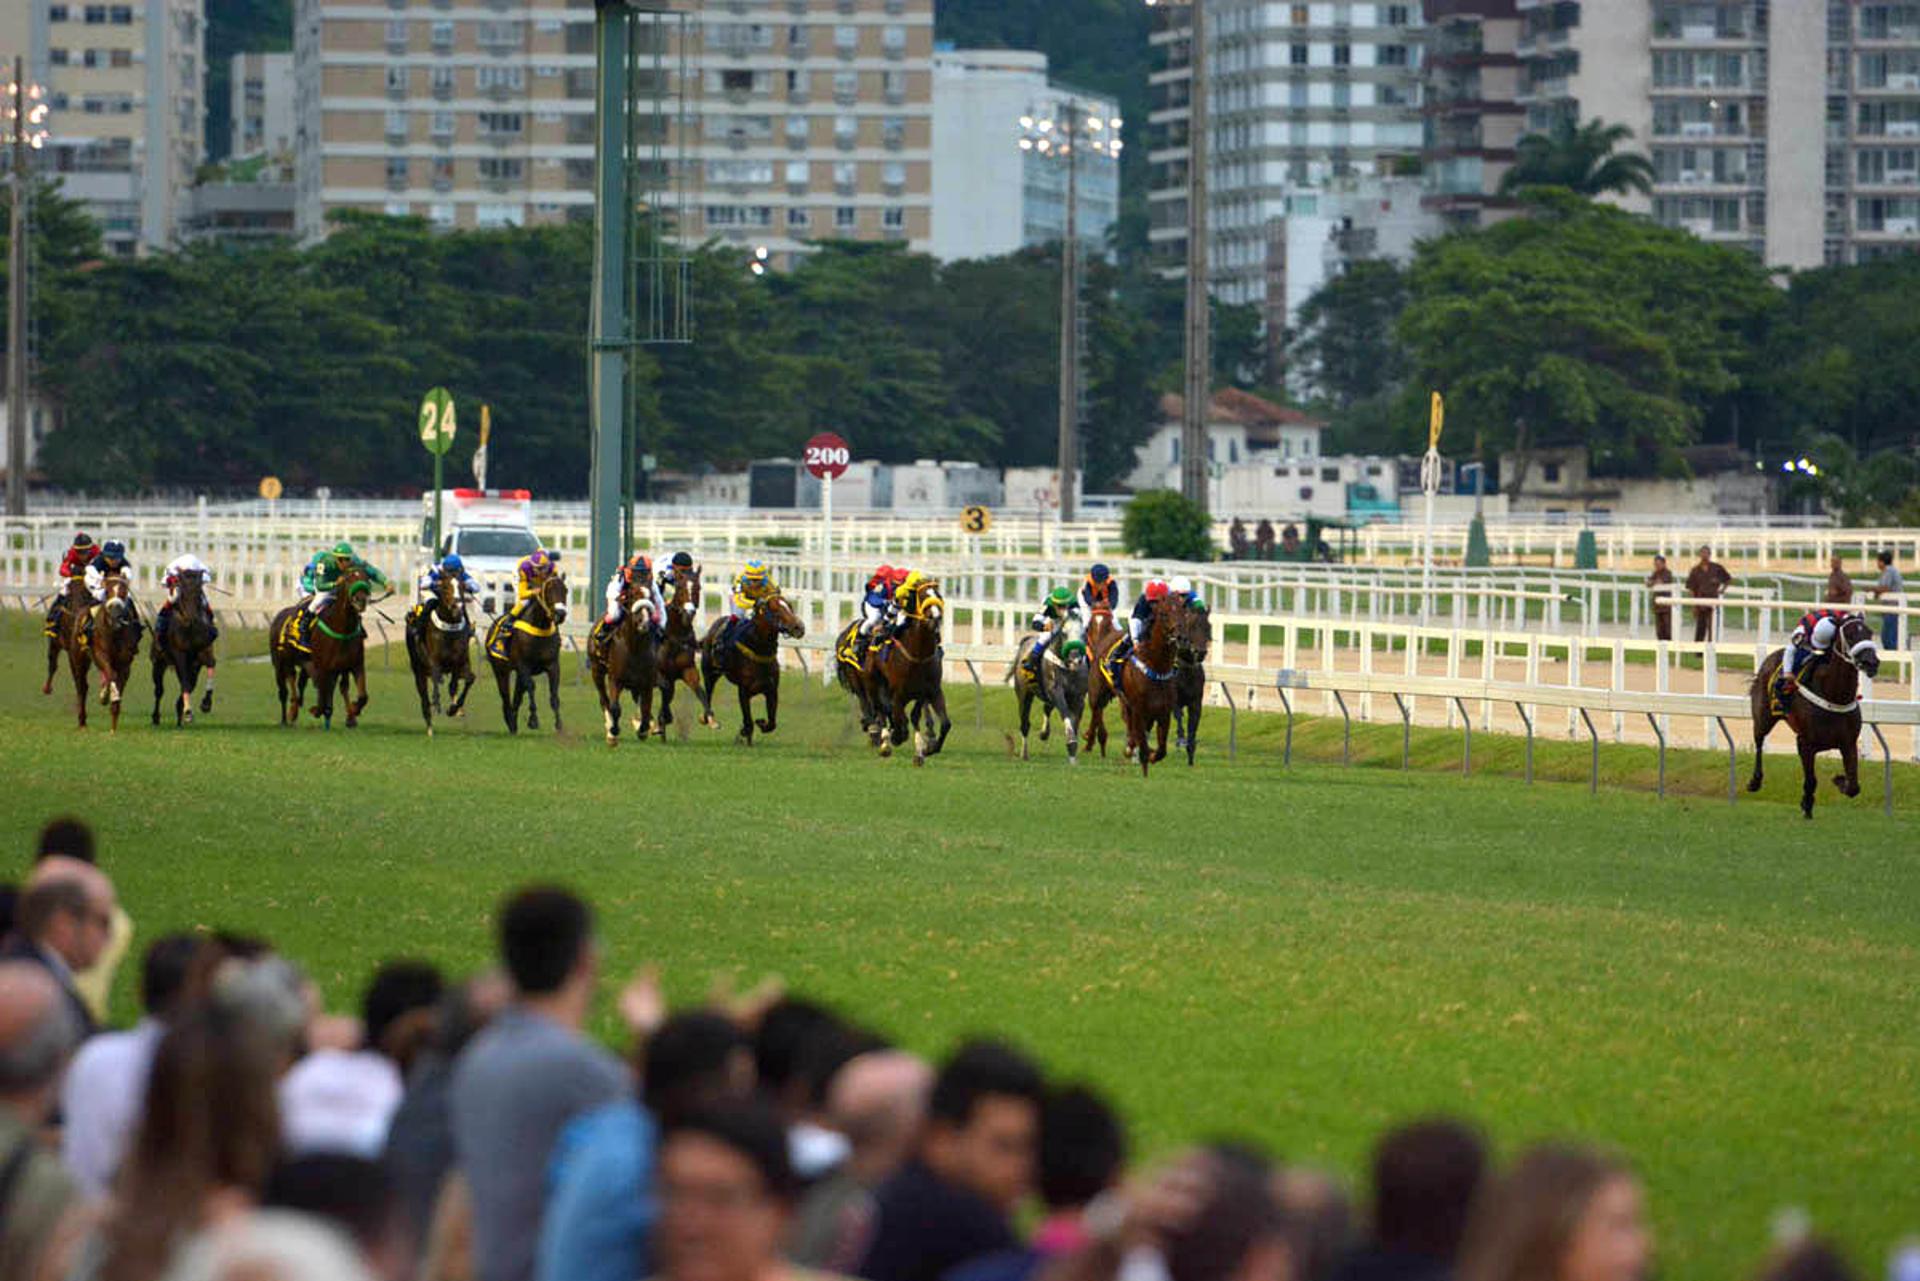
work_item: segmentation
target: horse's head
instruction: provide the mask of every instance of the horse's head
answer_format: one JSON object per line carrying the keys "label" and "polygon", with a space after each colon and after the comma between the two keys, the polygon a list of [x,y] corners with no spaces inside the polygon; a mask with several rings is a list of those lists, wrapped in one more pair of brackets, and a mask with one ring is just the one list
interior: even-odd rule
{"label": "horse's head", "polygon": [[554,572],[545,578],[539,589],[538,597],[551,615],[566,604],[568,590],[564,574]]}
{"label": "horse's head", "polygon": [[1880,658],[1872,630],[1863,616],[1853,613],[1842,621],[1833,648],[1844,656],[1870,678],[1877,675],[1880,665]]}
{"label": "horse's head", "polygon": [[1087,626],[1076,612],[1067,614],[1058,627],[1058,645],[1062,660],[1069,664],[1079,663],[1084,664],[1087,660]]}
{"label": "horse's head", "polygon": [[789,638],[798,639],[804,636],[805,628],[784,595],[772,594],[760,599],[755,605],[755,617],[770,621],[776,630]]}
{"label": "horse's head", "polygon": [[1198,663],[1206,662],[1210,651],[1211,635],[1211,621],[1205,604],[1186,605],[1184,612],[1184,625],[1176,637],[1176,647],[1183,661]]}
{"label": "horse's head", "polygon": [[913,617],[925,621],[937,633],[942,625],[945,606],[937,579],[926,578],[916,587],[910,612]]}
{"label": "horse's head", "polygon": [[104,608],[109,617],[116,622],[124,620],[133,610],[130,583],[124,575],[115,574],[104,578],[102,585]]}
{"label": "horse's head", "polygon": [[697,568],[676,573],[673,598],[667,604],[667,624],[670,629],[691,632],[693,628],[693,621],[701,603],[700,572]]}
{"label": "horse's head", "polygon": [[443,618],[450,621],[456,617],[461,607],[462,584],[451,574],[443,574],[435,586],[435,596],[438,609]]}

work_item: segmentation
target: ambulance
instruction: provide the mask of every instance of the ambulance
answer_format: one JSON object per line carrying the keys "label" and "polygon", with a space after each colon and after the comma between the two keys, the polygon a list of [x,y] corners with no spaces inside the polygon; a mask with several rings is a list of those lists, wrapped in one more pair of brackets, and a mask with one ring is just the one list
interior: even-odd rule
{"label": "ambulance", "polygon": [[[466,569],[481,585],[480,606],[491,616],[512,607],[515,575],[521,559],[540,549],[541,543],[534,530],[530,491],[523,489],[492,489],[458,488],[441,491],[442,540],[438,549],[430,549],[435,560],[451,552],[460,555]],[[430,491],[423,496],[422,547],[430,548],[434,498]]]}

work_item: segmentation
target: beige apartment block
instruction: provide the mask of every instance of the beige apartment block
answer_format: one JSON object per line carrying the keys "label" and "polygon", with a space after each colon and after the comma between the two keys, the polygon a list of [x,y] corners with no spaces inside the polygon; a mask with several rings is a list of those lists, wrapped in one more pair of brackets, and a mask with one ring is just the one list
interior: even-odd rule
{"label": "beige apartment block", "polygon": [[[324,235],[328,210],[348,208],[423,216],[439,227],[480,227],[591,219],[594,200],[594,26],[589,0],[529,4],[493,0],[299,0],[296,13],[295,98],[301,235]],[[721,239],[784,261],[812,241],[830,238],[895,240],[921,250],[931,248],[933,0],[713,0],[688,12],[684,46],[668,50],[667,64],[686,63],[686,132],[673,132],[668,150],[686,157],[679,178],[689,240]]]}
{"label": "beige apartment block", "polygon": [[194,174],[204,155],[204,14],[202,0],[13,0],[0,6],[0,54],[23,57],[31,79],[47,88],[49,141],[36,159],[43,172],[60,180],[67,195],[83,201],[101,224],[107,249],[123,255],[175,245]]}

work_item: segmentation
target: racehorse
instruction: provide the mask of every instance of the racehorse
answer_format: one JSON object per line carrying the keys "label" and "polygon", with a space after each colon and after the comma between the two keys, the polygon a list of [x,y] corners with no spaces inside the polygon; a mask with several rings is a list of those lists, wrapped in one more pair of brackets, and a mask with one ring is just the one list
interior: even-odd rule
{"label": "racehorse", "polygon": [[[450,574],[439,577],[432,600],[424,603],[407,635],[407,652],[419,699],[421,713],[430,737],[434,733],[433,718],[438,713],[452,718],[463,714],[464,704],[476,679],[471,663],[470,648],[472,629],[463,588],[456,577]],[[451,697],[442,713],[442,684],[444,679]]]}
{"label": "racehorse", "polygon": [[[1097,676],[1090,676],[1086,707],[1086,727],[1083,734],[1083,747],[1089,751],[1097,744],[1104,758],[1109,734],[1105,722],[1105,708],[1117,695],[1109,681]],[[1087,646],[1091,663],[1097,667],[1104,667],[1114,648],[1126,635],[1126,629],[1116,621],[1113,611],[1105,607],[1096,607],[1087,623]]]}
{"label": "racehorse", "polygon": [[701,570],[697,567],[676,573],[674,595],[666,604],[664,636],[658,649],[656,673],[661,697],[659,716],[655,724],[655,733],[664,738],[667,726],[673,722],[672,705],[676,684],[684,683],[702,705],[701,724],[711,728],[718,728],[707,693],[700,680],[699,659],[700,641],[695,631],[694,620],[701,603]]}
{"label": "racehorse", "polygon": [[86,625],[87,612],[80,614],[81,626],[69,634],[73,642],[68,652],[76,693],[79,728],[87,728],[88,668],[98,669],[102,682],[99,702],[110,709],[110,732],[117,731],[124,693],[137,654],[143,626],[126,576],[117,574],[106,577],[103,582],[104,597],[89,629]]}
{"label": "racehorse", "polygon": [[558,631],[568,593],[564,576],[556,573],[546,578],[537,592],[528,598],[526,610],[519,619],[505,613],[490,626],[485,649],[498,685],[504,719],[510,734],[518,734],[518,712],[523,698],[527,703],[529,729],[538,729],[536,677],[545,672],[556,734],[562,731],[558,686],[562,639]]}
{"label": "racehorse", "polygon": [[157,627],[151,653],[154,700],[151,723],[158,726],[167,671],[172,670],[181,691],[175,705],[176,727],[193,720],[192,695],[203,667],[207,673],[207,686],[198,708],[203,714],[211,712],[214,688],[212,641],[213,626],[211,610],[206,600],[204,574],[190,570],[179,573],[174,604],[169,613],[169,625],[163,638]]}
{"label": "racehorse", "polygon": [[869,684],[884,719],[878,744],[881,757],[891,756],[894,744],[905,740],[911,723],[916,766],[940,752],[951,729],[942,684],[941,631],[945,607],[936,579],[926,578],[916,586],[902,616],[904,620],[893,637],[879,648],[872,661],[873,672]]}
{"label": "racehorse", "polygon": [[[1151,765],[1165,758],[1170,724],[1176,700],[1176,645],[1187,623],[1184,599],[1170,595],[1152,605],[1147,629],[1126,660],[1117,683],[1128,736],[1128,756],[1138,760],[1145,778]],[[1109,663],[1103,657],[1101,677],[1104,683],[1114,683]],[[1157,746],[1149,755],[1148,738],[1157,730]]]}
{"label": "racehorse", "polygon": [[706,705],[710,708],[713,688],[723,676],[736,684],[742,720],[738,741],[750,747],[756,723],[752,717],[751,698],[762,695],[767,717],[756,724],[762,733],[773,733],[777,726],[779,671],[776,646],[781,635],[796,639],[804,636],[804,627],[783,595],[771,595],[758,600],[724,665],[717,656],[721,631],[731,621],[727,618],[717,619],[710,628],[701,648],[700,660]]}
{"label": "racehorse", "polygon": [[1189,766],[1193,765],[1206,686],[1205,664],[1210,650],[1211,626],[1207,609],[1189,606],[1186,612],[1186,622],[1175,643],[1176,665],[1174,721],[1177,747],[1184,748]]}
{"label": "racehorse", "polygon": [[1809,660],[1794,676],[1793,692],[1786,699],[1784,717],[1773,714],[1770,688],[1785,654],[1778,649],[1763,662],[1750,687],[1755,743],[1754,771],[1746,787],[1749,792],[1759,791],[1763,781],[1762,752],[1765,738],[1777,721],[1784,719],[1795,731],[1803,775],[1801,810],[1811,820],[1817,788],[1816,757],[1821,751],[1838,750],[1845,770],[1832,781],[1847,798],[1857,796],[1860,790],[1857,778],[1858,740],[1862,722],[1858,699],[1859,675],[1876,676],[1880,663],[1871,628],[1860,614],[1849,614],[1840,623],[1827,653]]}
{"label": "racehorse", "polygon": [[[1044,707],[1040,738],[1044,742],[1050,738],[1052,719],[1058,713],[1064,726],[1066,751],[1070,764],[1075,764],[1080,749],[1079,726],[1088,694],[1089,662],[1085,628],[1076,615],[1070,615],[1055,631],[1033,635],[1022,642],[1015,655],[1014,684],[1020,712],[1021,760],[1029,759],[1030,716],[1032,703],[1038,698]],[[1035,646],[1044,649],[1038,677],[1029,674],[1024,661]]]}
{"label": "racehorse", "polygon": [[624,614],[618,627],[589,645],[589,663],[594,685],[602,708],[608,746],[618,746],[622,690],[631,692],[640,714],[633,721],[633,731],[641,742],[653,732],[652,704],[658,678],[658,644],[652,624],[640,622],[638,606],[651,605],[651,586],[641,579],[624,583],[618,598]]}
{"label": "racehorse", "polygon": [[856,617],[838,634],[833,651],[837,678],[842,687],[855,698],[859,708],[861,731],[867,735],[872,746],[879,748],[884,722],[884,715],[875,696],[874,687],[878,681],[875,662],[880,645],[878,641],[871,641],[862,654],[856,634],[861,621]]}
{"label": "racehorse", "polygon": [[309,680],[314,684],[316,702],[309,712],[330,729],[336,691],[344,691],[351,676],[359,696],[346,705],[346,727],[354,728],[369,699],[365,670],[365,631],[363,616],[370,603],[372,583],[357,565],[342,571],[326,609],[314,618],[303,645],[298,628],[305,601],[277,613],[270,628],[270,649],[281,706],[281,725],[297,724]]}
{"label": "racehorse", "polygon": [[68,578],[60,594],[59,626],[47,634],[47,674],[42,691],[43,695],[50,695],[59,659],[63,655],[71,656],[78,635],[84,628],[92,603],[83,577],[77,575]]}

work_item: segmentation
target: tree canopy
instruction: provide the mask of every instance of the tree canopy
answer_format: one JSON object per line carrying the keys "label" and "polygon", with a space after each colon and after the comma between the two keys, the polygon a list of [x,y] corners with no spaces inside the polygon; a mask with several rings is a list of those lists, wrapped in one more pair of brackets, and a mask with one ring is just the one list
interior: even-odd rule
{"label": "tree canopy", "polygon": [[1594,119],[1580,125],[1570,118],[1562,118],[1545,134],[1535,133],[1524,136],[1517,142],[1515,163],[1502,178],[1501,193],[1510,194],[1541,187],[1561,187],[1589,197],[1607,194],[1650,193],[1655,175],[1651,161],[1643,154],[1616,151],[1633,136],[1630,127]]}

